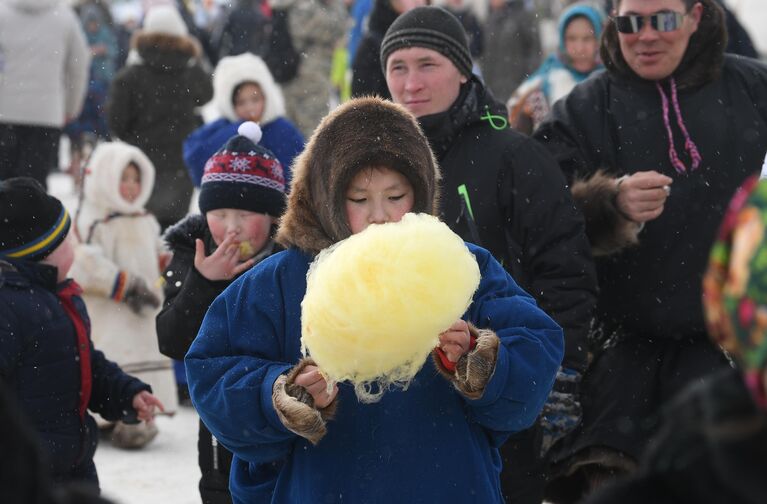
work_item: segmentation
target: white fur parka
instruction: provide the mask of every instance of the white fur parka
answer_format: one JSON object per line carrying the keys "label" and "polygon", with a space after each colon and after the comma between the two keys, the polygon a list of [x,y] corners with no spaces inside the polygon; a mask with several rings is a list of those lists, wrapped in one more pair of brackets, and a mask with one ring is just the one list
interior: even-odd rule
{"label": "white fur parka", "polygon": [[[160,276],[160,259],[164,251],[157,219],[143,209],[153,188],[155,174],[153,165],[139,148],[120,142],[101,143],[94,152],[88,164],[84,184],[84,197],[76,217],[76,230],[80,241],[75,250],[75,261],[69,274],[82,286],[92,325],[92,338],[96,347],[104,352],[108,358],[118,363],[124,370],[151,385],[154,393],[164,403],[166,411],[174,411],[178,403],[171,362],[159,353],[155,327],[155,318],[159,308],[144,307],[139,314],[134,313],[127,305],[113,298],[117,277],[122,272],[127,274],[128,283],[133,276],[140,276],[160,300],[163,294],[158,283]],[[131,162],[140,168],[141,190],[138,198],[131,204],[120,195],[119,187],[123,170]]]}

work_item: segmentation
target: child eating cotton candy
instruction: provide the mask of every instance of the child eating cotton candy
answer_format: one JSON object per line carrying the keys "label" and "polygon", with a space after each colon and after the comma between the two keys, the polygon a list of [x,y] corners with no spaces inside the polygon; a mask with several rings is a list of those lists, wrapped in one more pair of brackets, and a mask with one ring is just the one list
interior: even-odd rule
{"label": "child eating cotton candy", "polygon": [[[351,502],[401,501],[503,502],[499,484],[500,461],[498,447],[510,433],[529,427],[540,412],[563,355],[562,331],[522,290],[487,251],[468,244],[482,277],[467,311],[437,338],[448,362],[457,362],[454,370],[438,357],[427,359],[406,390],[393,389],[371,404],[359,402],[352,384],[343,381],[332,387],[311,360],[301,358],[302,319],[301,304],[307,288],[307,272],[317,253],[372,225],[400,221],[408,212],[436,214],[438,170],[429,146],[415,119],[403,107],[375,98],[362,98],[345,103],[324,119],[294,165],[294,178],[286,213],[281,219],[277,240],[288,249],[263,261],[234,282],[214,301],[186,358],[191,397],[202,419],[218,439],[235,454],[230,485],[234,502],[317,502],[342,498]],[[392,333],[408,328],[390,327]],[[478,341],[472,351],[472,336]]]}

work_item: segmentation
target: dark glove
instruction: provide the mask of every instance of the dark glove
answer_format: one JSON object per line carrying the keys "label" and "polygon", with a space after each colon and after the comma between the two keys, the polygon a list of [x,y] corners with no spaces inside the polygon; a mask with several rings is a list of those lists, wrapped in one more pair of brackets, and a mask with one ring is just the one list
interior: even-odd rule
{"label": "dark glove", "polygon": [[324,408],[318,409],[314,407],[314,400],[305,388],[294,383],[295,377],[308,365],[316,365],[311,358],[304,358],[285,375],[281,375],[274,383],[272,397],[273,404],[278,416],[285,427],[316,445],[327,432],[326,422],[334,417],[338,400],[337,395],[330,404]]}
{"label": "dark glove", "polygon": [[127,304],[134,313],[139,314],[144,306],[148,306],[152,308],[157,308],[160,304],[160,300],[156,294],[149,289],[145,281],[140,277],[131,275],[128,281],[122,301]]}
{"label": "dark glove", "polygon": [[582,376],[578,371],[566,368],[560,368],[557,374],[553,388],[543,408],[540,420],[543,433],[541,449],[541,456],[545,455],[556,442],[564,437],[579,425],[582,419],[582,408],[580,402],[579,388]]}

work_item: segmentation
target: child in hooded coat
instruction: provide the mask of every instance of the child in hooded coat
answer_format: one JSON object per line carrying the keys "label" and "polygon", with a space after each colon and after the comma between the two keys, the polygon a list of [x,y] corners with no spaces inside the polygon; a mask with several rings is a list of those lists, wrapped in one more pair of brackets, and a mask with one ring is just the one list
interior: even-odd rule
{"label": "child in hooded coat", "polygon": [[[154,320],[160,304],[161,291],[158,285],[162,261],[167,260],[167,255],[160,237],[160,227],[154,216],[146,211],[144,207],[153,189],[155,176],[154,166],[139,148],[120,142],[101,143],[92,154],[85,176],[83,198],[76,220],[76,229],[81,241],[75,249],[75,260],[71,271],[72,277],[84,288],[84,299],[90,310],[94,342],[108,353],[122,368],[149,383],[165,405],[168,413],[173,413],[178,405],[171,361],[158,352]],[[137,448],[149,442],[157,433],[155,424],[126,425],[118,422],[113,433],[113,441],[120,447]]]}
{"label": "child in hooded coat", "polygon": [[184,160],[193,183],[199,188],[206,162],[228,139],[237,134],[238,127],[245,121],[258,122],[263,133],[259,144],[274,153],[282,165],[288,185],[290,181],[290,170],[294,157],[300,153],[304,146],[304,138],[297,128],[285,116],[285,105],[283,95],[267,66],[261,58],[249,52],[238,55],[225,57],[220,60],[214,72],[213,84],[214,94],[212,103],[220,118],[195,130],[184,142],[183,148]]}
{"label": "child in hooded coat", "polygon": [[[430,148],[414,117],[401,106],[376,98],[362,98],[345,103],[324,119],[297,160],[286,213],[282,216],[276,240],[288,249],[266,259],[237,279],[213,302],[185,359],[192,400],[206,426],[234,455],[230,485],[234,502],[431,502],[503,502],[499,479],[501,460],[497,449],[510,433],[530,427],[542,409],[563,356],[563,332],[484,249],[468,244],[479,265],[482,278],[467,314],[440,337],[440,346],[417,374],[407,390],[387,391],[376,404],[360,404],[348,382],[330,389],[311,359],[301,359],[301,306],[309,266],[318,252],[375,222],[398,221],[407,211],[435,213],[437,199],[438,169]],[[469,352],[472,336],[476,346]]]}
{"label": "child in hooded coat", "polygon": [[[165,304],[156,321],[160,352],[174,359],[183,359],[198,332],[210,304],[238,276],[279,249],[273,241],[274,223],[284,210],[285,183],[282,166],[276,156],[256,142],[259,130],[254,122],[245,122],[238,129],[252,136],[235,135],[220,147],[206,163],[201,185],[199,203],[202,214],[191,214],[167,230],[165,239],[174,256],[163,273]],[[206,504],[230,503],[229,476],[232,454],[224,448],[201,421],[198,442],[198,460],[201,473],[199,488],[202,500]],[[248,254],[237,253],[243,243],[247,243]]]}

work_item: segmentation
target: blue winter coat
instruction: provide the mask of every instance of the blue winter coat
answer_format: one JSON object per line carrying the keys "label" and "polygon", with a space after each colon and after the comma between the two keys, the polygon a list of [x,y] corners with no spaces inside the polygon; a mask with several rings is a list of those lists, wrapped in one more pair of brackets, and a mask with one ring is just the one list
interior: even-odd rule
{"label": "blue winter coat", "polygon": [[310,502],[394,502],[503,503],[499,485],[501,460],[497,449],[510,434],[530,427],[540,412],[563,356],[563,332],[484,249],[469,244],[478,261],[483,279],[464,318],[479,327],[493,329],[501,340],[495,371],[480,400],[468,400],[440,375],[429,358],[406,391],[396,390],[385,393],[378,404],[360,404],[348,383],[339,384],[338,411],[317,447],[285,428],[272,405],[272,387],[277,377],[290,369],[300,359],[301,307],[311,257],[293,248],[265,260],[230,285],[212,304],[186,359],[191,397],[203,420],[217,438],[235,454],[229,486],[235,502],[270,502],[281,503]]}
{"label": "blue winter coat", "polygon": [[[237,130],[243,121],[233,122],[226,118],[221,118],[211,123],[201,126],[188,136],[183,145],[183,157],[191,179],[196,187],[200,186],[205,164],[210,157],[214,154],[233,136],[237,134]],[[295,126],[289,121],[281,116],[274,120],[261,126],[263,135],[260,144],[270,150],[282,164],[287,188],[291,177],[291,167],[294,157],[304,149],[304,138]]]}
{"label": "blue winter coat", "polygon": [[[38,263],[6,260],[0,262],[0,378],[9,386],[23,411],[39,434],[51,473],[56,480],[88,479],[96,483],[92,459],[98,440],[98,433],[94,419],[88,414],[81,420],[78,410],[81,383],[77,337],[74,326],[55,293],[65,285],[56,283],[57,268]],[[136,413],[131,404],[133,396],[143,390],[151,390],[148,385],[126,374],[114,363],[90,344],[92,388],[88,409],[99,413],[108,420],[120,420],[136,423]],[[77,296],[72,300],[90,333],[90,323],[83,300]]]}

